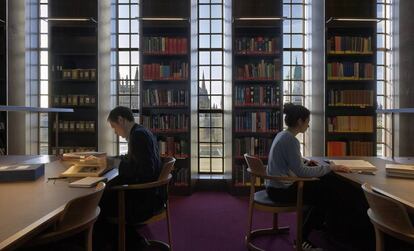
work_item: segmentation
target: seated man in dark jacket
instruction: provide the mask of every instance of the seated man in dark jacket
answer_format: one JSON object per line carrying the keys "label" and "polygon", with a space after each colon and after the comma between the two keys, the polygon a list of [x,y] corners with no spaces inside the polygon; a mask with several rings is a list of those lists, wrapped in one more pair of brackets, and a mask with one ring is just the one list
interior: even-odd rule
{"label": "seated man in dark jacket", "polygon": [[[113,109],[108,116],[108,121],[116,134],[126,139],[128,143],[128,152],[126,156],[122,157],[119,166],[119,175],[108,183],[108,187],[116,185],[145,183],[157,180],[161,171],[161,164],[157,142],[152,133],[144,127],[135,123],[132,111],[126,107],[119,106]],[[162,208],[165,200],[165,189],[154,189],[127,191],[125,198],[126,203],[125,208],[126,219],[128,226],[126,230],[127,246],[134,247],[142,240],[135,231],[135,228],[131,226],[144,221],[151,217]],[[101,201],[102,217],[117,216],[117,196],[116,192],[106,190]],[[117,237],[117,235],[111,237]]]}

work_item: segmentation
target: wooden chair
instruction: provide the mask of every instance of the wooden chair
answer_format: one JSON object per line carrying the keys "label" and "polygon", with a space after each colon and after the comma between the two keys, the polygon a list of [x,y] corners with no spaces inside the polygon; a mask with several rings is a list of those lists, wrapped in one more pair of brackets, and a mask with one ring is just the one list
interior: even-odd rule
{"label": "wooden chair", "polygon": [[384,241],[383,234],[386,233],[398,239],[414,244],[414,228],[404,205],[397,201],[389,197],[385,196],[373,191],[372,187],[366,183],[361,186],[370,207],[367,212],[368,215],[371,221],[374,226],[376,238],[376,251],[380,251],[384,250]]}
{"label": "wooden chair", "polygon": [[26,247],[30,247],[37,246],[61,240],[79,233],[84,232],[85,236],[85,250],[92,251],[92,236],[93,226],[100,212],[100,209],[98,205],[105,187],[105,183],[100,182],[93,193],[72,200],[67,204],[52,228],[51,229],[29,241]]}
{"label": "wooden chair", "polygon": [[[260,251],[261,249],[253,244],[252,242],[256,237],[264,235],[283,234],[289,233],[289,227],[278,227],[278,214],[285,212],[296,212],[297,218],[297,241],[296,250],[302,250],[302,218],[303,200],[302,196],[303,192],[303,186],[305,181],[315,181],[319,179],[315,178],[285,177],[268,176],[265,167],[260,159],[244,153],[244,157],[247,163],[251,179],[250,184],[250,194],[248,220],[248,230],[245,238],[245,242],[249,250],[255,250]],[[266,180],[284,181],[297,182],[297,198],[296,203],[277,203],[271,200],[268,196],[266,190],[261,190],[256,193],[256,181],[258,178]],[[253,210],[255,209],[272,213],[273,213],[273,224],[272,228],[252,230]]]}
{"label": "wooden chair", "polygon": [[[174,166],[176,159],[174,158],[169,158],[164,163],[161,172],[157,181],[147,183],[139,184],[133,184],[117,186],[111,187],[111,190],[116,190],[118,194],[118,218],[114,220],[117,225],[118,223],[118,251],[125,251],[125,225],[127,224],[125,216],[125,192],[133,190],[141,190],[145,189],[161,187],[165,186],[168,194],[168,185],[172,177],[171,172]],[[155,240],[149,240],[150,246],[161,248],[161,249],[172,250],[172,243],[171,230],[168,195],[167,200],[163,208],[160,212],[144,222],[138,223],[144,225],[159,221],[165,218],[167,222],[168,240],[168,244],[164,242]]]}

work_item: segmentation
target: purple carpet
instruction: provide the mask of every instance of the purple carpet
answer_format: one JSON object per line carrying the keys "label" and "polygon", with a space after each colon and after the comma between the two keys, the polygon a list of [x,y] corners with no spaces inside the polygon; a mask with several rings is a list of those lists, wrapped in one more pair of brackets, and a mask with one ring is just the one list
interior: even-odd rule
{"label": "purple carpet", "polygon": [[[247,229],[248,197],[236,197],[224,192],[197,192],[190,196],[180,197],[172,197],[170,203],[173,245],[174,250],[180,251],[227,250],[247,250],[243,240]],[[295,215],[294,213],[279,215],[279,226],[290,225],[290,235],[282,235],[278,237],[264,237],[257,240],[256,245],[266,250],[274,250],[289,251],[294,250],[292,244],[295,237],[296,226]],[[160,221],[142,229],[142,233],[150,239],[167,240],[166,221]],[[272,215],[268,213],[255,211],[253,222],[253,227],[256,228],[270,227],[272,223]],[[323,241],[313,240],[322,238],[310,238],[320,246],[326,246]]]}

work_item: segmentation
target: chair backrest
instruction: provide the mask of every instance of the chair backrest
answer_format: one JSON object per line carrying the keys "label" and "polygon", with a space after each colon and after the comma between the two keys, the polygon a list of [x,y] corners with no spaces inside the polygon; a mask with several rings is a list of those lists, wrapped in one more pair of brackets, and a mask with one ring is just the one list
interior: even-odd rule
{"label": "chair backrest", "polygon": [[369,184],[365,183],[362,187],[371,210],[368,210],[368,214],[371,219],[374,223],[378,224],[384,228],[393,230],[394,232],[398,232],[404,234],[414,234],[414,229],[405,207],[399,202],[389,197],[385,196],[373,191]]}
{"label": "chair backrest", "polygon": [[72,226],[76,226],[84,224],[93,220],[97,217],[99,213],[99,209],[98,205],[102,195],[105,187],[105,183],[99,182],[95,189],[93,193],[80,197],[74,199],[69,202],[66,206],[60,217],[57,222],[56,226],[56,230],[62,230],[68,228]]}
{"label": "chair backrest", "polygon": [[161,172],[159,176],[158,181],[166,180],[170,174],[174,167],[174,166],[176,159],[172,157],[171,157],[164,159],[164,163]]}
{"label": "chair backrest", "polygon": [[259,176],[266,175],[266,169],[263,163],[259,158],[249,155],[246,153],[245,152],[244,157],[247,163],[248,167],[253,174]]}

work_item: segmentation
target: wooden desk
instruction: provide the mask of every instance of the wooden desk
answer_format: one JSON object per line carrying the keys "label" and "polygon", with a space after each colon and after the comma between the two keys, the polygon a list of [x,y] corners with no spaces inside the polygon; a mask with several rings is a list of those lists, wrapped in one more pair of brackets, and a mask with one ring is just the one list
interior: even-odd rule
{"label": "wooden desk", "polygon": [[[367,174],[349,173],[337,173],[335,174],[350,181],[359,186],[366,182],[370,184],[375,190],[396,200],[402,203],[407,206],[408,210],[414,213],[414,197],[413,193],[414,189],[414,179],[409,179],[389,177],[386,176],[385,167],[386,164],[396,163],[401,164],[414,164],[414,157],[410,158],[394,158],[394,160],[389,158],[367,157],[350,157],[346,158],[329,158],[332,159],[363,159],[368,161],[379,169],[374,175]],[[319,157],[315,158],[311,158],[319,162],[320,162],[329,157]]]}
{"label": "wooden desk", "polygon": [[[24,163],[29,164],[48,163],[45,167],[45,175],[35,181],[29,182],[20,182],[0,183],[0,250],[13,250],[35,235],[43,230],[52,223],[61,212],[69,201],[75,198],[91,193],[94,188],[70,188],[66,180],[54,180],[47,181],[47,177],[57,177],[66,167],[59,161],[54,161],[56,158],[49,156],[0,156],[0,164],[5,164]],[[115,169],[105,175],[109,180],[117,176],[118,171]]]}

